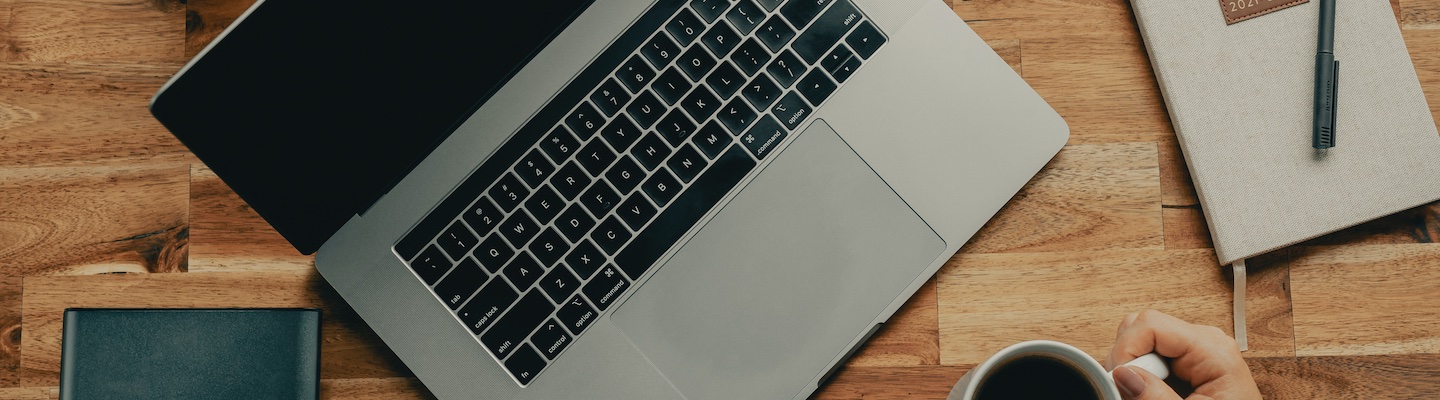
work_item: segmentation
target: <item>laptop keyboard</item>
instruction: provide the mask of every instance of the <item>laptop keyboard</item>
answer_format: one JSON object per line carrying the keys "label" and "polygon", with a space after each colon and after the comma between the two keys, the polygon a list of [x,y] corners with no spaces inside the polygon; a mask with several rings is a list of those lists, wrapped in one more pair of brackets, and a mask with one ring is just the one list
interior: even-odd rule
{"label": "laptop keyboard", "polygon": [[393,248],[418,276],[522,386],[528,384],[642,276],[668,250],[852,75],[887,39],[849,0],[692,0],[674,10],[651,10],[652,28],[638,23],[607,51],[616,62],[597,61],[586,69],[599,83],[576,80],[563,93],[576,93],[576,101],[564,102],[559,95],[546,109],[561,108],[548,119],[543,111],[524,128]]}

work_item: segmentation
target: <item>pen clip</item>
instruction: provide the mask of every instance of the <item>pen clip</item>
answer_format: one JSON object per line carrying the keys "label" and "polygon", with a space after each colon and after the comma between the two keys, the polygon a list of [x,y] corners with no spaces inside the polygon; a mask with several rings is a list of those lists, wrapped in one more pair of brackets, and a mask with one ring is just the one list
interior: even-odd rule
{"label": "pen clip", "polygon": [[1331,148],[1336,145],[1338,125],[1337,122],[1338,110],[1339,80],[1340,70],[1339,66],[1340,62],[1336,59],[1333,64],[1331,103],[1330,122],[1330,128],[1329,143]]}

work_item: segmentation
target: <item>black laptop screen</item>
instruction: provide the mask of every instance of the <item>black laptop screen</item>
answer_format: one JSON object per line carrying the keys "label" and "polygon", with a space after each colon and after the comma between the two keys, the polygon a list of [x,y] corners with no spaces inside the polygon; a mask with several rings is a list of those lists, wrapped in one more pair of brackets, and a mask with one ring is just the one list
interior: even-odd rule
{"label": "black laptop screen", "polygon": [[237,193],[303,253],[311,253],[351,217],[368,207],[408,172],[593,0],[508,0],[417,2],[391,1],[270,0],[260,6],[157,99],[151,112]]}

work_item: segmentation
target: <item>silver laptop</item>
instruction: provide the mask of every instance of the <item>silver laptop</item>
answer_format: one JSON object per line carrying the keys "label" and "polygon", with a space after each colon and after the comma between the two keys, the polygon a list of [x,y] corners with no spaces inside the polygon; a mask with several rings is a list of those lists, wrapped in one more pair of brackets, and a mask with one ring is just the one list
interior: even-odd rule
{"label": "silver laptop", "polygon": [[453,4],[271,0],[258,2],[168,83],[151,103],[152,113],[300,251],[315,254],[318,271],[436,396],[445,399],[798,399],[808,397],[1065,144],[1069,129],[1058,115],[944,4],[936,0],[600,0],[472,1]]}

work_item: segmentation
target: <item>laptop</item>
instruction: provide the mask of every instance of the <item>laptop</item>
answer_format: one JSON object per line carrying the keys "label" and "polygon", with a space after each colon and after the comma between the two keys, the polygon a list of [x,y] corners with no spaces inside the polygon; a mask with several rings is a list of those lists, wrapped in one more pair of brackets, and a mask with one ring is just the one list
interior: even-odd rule
{"label": "laptop", "polygon": [[1066,123],[944,3],[934,0],[555,0],[430,3],[259,0],[163,87],[150,104],[152,113],[301,253],[314,253],[316,268],[433,394],[442,399],[798,399],[808,397],[1054,155],[1069,138]]}

